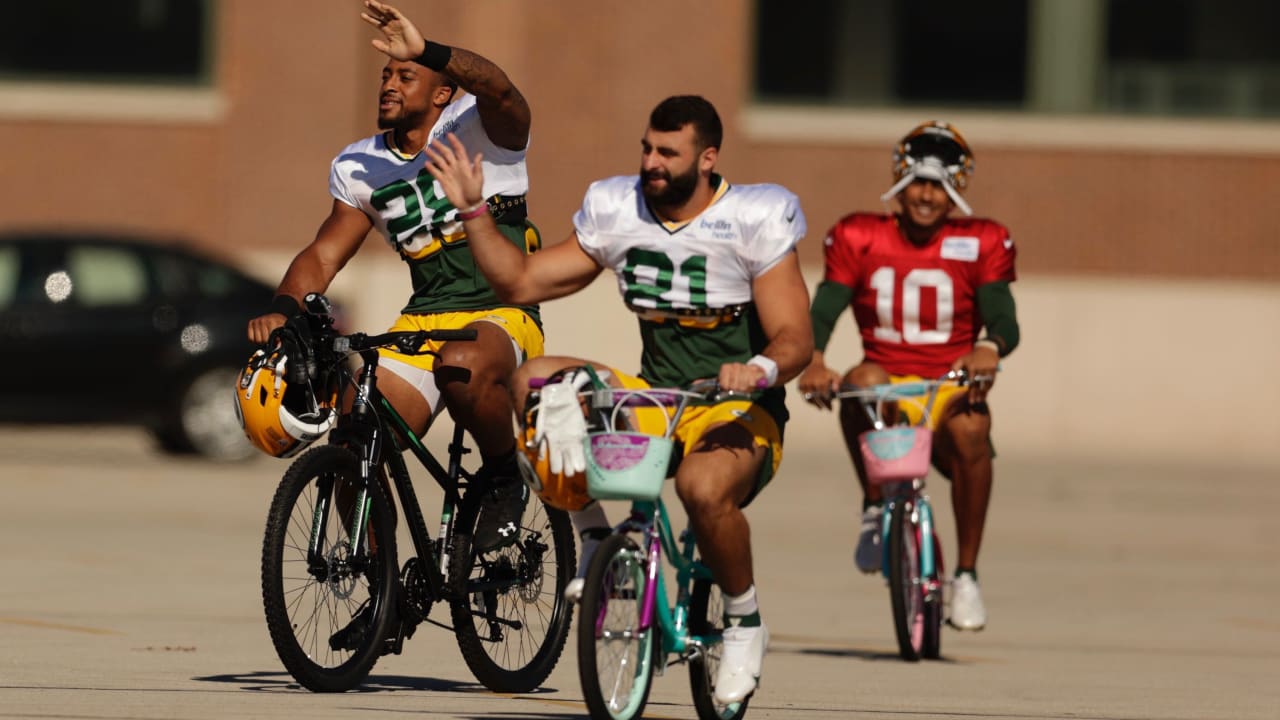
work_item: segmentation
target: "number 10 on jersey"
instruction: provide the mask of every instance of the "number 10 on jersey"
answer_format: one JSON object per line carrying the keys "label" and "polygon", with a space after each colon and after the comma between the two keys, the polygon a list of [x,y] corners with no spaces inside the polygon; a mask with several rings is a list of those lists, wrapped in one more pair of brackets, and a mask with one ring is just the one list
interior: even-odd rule
{"label": "number 10 on jersey", "polygon": [[[869,284],[876,294],[876,305],[877,326],[874,330],[875,338],[888,342],[915,344],[939,344],[948,342],[952,332],[954,309],[954,291],[951,277],[944,270],[919,268],[909,271],[902,279],[902,332],[897,331],[894,322],[894,310],[896,273],[893,267],[881,267],[871,274]],[[921,302],[924,288],[934,288],[936,298],[936,328],[924,329],[921,323]]]}

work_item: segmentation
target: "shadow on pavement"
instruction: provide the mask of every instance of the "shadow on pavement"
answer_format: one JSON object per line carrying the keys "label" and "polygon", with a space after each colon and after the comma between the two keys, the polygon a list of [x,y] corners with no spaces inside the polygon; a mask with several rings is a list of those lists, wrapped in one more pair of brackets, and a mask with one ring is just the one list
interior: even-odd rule
{"label": "shadow on pavement", "polygon": [[[371,674],[361,685],[349,692],[356,693],[408,691],[461,692],[491,692],[476,682],[461,682],[434,678]],[[244,690],[267,691],[288,691],[307,692],[285,671],[257,671],[256,672],[238,673],[193,677],[194,681],[240,685]],[[542,687],[534,693],[555,692]]]}
{"label": "shadow on pavement", "polygon": [[[791,647],[785,648],[770,649],[770,654],[792,654],[828,657],[851,658],[876,662],[886,661],[897,662],[905,662],[897,652],[852,648],[815,647]],[[959,661],[944,656],[937,659],[925,661],[930,662],[954,664]]]}

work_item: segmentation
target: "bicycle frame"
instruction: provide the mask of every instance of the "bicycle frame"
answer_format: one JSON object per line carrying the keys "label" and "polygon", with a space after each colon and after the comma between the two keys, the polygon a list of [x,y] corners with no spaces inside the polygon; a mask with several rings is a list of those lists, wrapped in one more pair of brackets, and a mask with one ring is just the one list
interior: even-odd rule
{"label": "bicycle frame", "polygon": [[[907,503],[913,524],[919,528],[919,549],[922,577],[932,577],[939,562],[935,555],[935,548],[932,539],[935,534],[935,527],[932,507],[923,491],[925,483],[923,477],[910,481],[910,489],[904,492],[887,493],[885,501],[885,516],[891,516],[894,509],[899,503]],[[887,581],[889,577],[889,552],[891,552],[889,541],[890,528],[888,523],[884,523],[881,532],[883,559],[881,566],[881,573]],[[901,487],[909,483],[899,483]]]}
{"label": "bicycle frame", "polygon": [[[647,630],[658,627],[661,657],[674,652],[686,657],[703,650],[710,642],[707,638],[688,634],[689,588],[695,579],[712,579],[710,569],[694,559],[696,544],[692,531],[686,528],[677,541],[671,528],[670,518],[663,502],[659,499],[655,501],[633,501],[630,517],[614,528],[614,533],[638,533],[644,537],[642,547],[646,555],[648,576],[639,619],[639,629]],[[662,560],[664,550],[676,572],[677,595],[675,606],[669,605]],[[665,668],[665,663],[657,669]]]}
{"label": "bicycle frame", "polygon": [[[356,547],[350,548],[352,556],[360,562],[367,558],[368,540],[367,526],[371,503],[368,494],[368,484],[375,481],[376,468],[385,462],[407,522],[416,554],[415,558],[433,599],[449,599],[446,578],[449,558],[447,545],[432,540],[402,453],[408,449],[445,492],[441,512],[440,538],[447,538],[452,531],[461,497],[459,489],[475,478],[461,466],[461,457],[471,451],[463,445],[463,427],[455,423],[453,436],[449,446],[449,464],[447,469],[435,458],[393,405],[377,390],[375,382],[379,356],[376,350],[361,350],[360,355],[365,362],[355,386],[355,395],[350,413],[343,416],[330,441],[355,445],[361,460],[361,484],[353,506],[362,510],[353,514],[349,537],[355,539]],[[320,551],[330,505],[323,501],[317,504],[308,556],[309,567],[324,567],[325,561]],[[391,431],[386,436],[391,452],[383,452],[383,427]],[[340,383],[345,385],[351,374],[344,369],[340,371]],[[404,438],[407,446],[402,448],[398,438]],[[325,488],[326,499],[333,488]]]}

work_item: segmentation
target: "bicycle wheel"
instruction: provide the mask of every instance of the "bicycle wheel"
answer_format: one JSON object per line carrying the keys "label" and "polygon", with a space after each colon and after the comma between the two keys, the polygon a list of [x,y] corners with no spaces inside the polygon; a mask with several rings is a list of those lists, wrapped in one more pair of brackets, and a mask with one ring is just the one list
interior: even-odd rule
{"label": "bicycle wheel", "polygon": [[943,579],[942,548],[935,533],[931,539],[934,552],[934,573],[925,581],[924,604],[924,618],[922,656],[927,659],[938,659],[940,655],[942,633],[941,629],[943,620]]}
{"label": "bicycle wheel", "polygon": [[578,629],[578,651],[579,675],[585,700],[592,719],[627,720],[640,716],[646,704],[652,682],[656,647],[654,625],[641,629],[643,599],[647,582],[647,558],[632,539],[624,535],[610,535],[597,547],[585,579]]}
{"label": "bicycle wheel", "polygon": [[[371,509],[369,515],[370,552],[366,562],[352,556],[349,521],[351,508],[340,510],[334,500],[344,483],[360,486],[359,462],[353,452],[337,446],[321,446],[307,451],[290,466],[277,489],[268,514],[262,557],[262,592],[267,625],[275,649],[286,669],[304,687],[315,692],[340,692],[359,686],[381,655],[392,614],[398,571],[391,508],[379,483],[370,484]],[[330,505],[321,536],[319,563],[309,565],[308,548],[320,502]]]}
{"label": "bicycle wheel", "polygon": [[576,563],[572,526],[567,514],[531,497],[521,522],[517,542],[500,549],[476,555],[472,551],[476,509],[461,512],[452,538],[449,577],[456,595],[450,606],[455,635],[464,660],[476,678],[488,688],[496,692],[519,693],[535,690],[551,674],[566,644],[573,609],[562,593],[576,570]]}
{"label": "bicycle wheel", "polygon": [[895,628],[900,655],[905,661],[916,661],[920,659],[925,628],[923,595],[920,571],[917,525],[911,518],[912,509],[907,502],[897,502],[893,510],[888,541],[890,568],[889,580]]}
{"label": "bicycle wheel", "polygon": [[723,600],[719,587],[712,580],[700,579],[694,582],[689,608],[689,634],[715,640],[706,645],[704,652],[689,660],[689,675],[694,705],[700,720],[737,720],[745,715],[749,699],[728,705],[721,705],[715,702],[713,693],[720,660],[721,648],[719,637],[724,631]]}

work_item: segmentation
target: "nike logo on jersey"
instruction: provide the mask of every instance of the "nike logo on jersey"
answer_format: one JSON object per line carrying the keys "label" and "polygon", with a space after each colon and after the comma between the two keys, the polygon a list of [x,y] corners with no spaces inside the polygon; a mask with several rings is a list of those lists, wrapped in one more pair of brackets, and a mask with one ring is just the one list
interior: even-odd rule
{"label": "nike logo on jersey", "polygon": [[1014,245],[1012,238],[1007,238],[1003,240],[1003,244],[1006,249],[1011,249]]}
{"label": "nike logo on jersey", "polygon": [[943,239],[940,251],[941,258],[960,261],[973,262],[979,258],[979,237],[961,237],[948,237]]}
{"label": "nike logo on jersey", "polygon": [[790,224],[794,219],[796,217],[797,211],[795,208],[792,208],[790,214],[786,216],[785,221]]}

